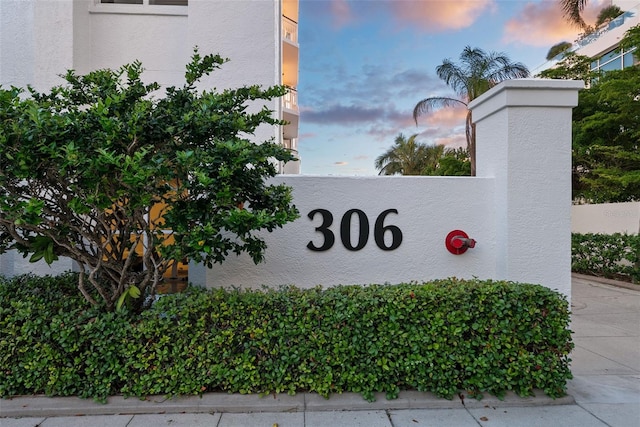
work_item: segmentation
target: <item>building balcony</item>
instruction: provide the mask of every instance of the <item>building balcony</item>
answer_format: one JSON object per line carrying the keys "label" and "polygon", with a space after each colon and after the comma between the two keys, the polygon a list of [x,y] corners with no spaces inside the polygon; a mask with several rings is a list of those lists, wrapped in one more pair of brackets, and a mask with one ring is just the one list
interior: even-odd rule
{"label": "building balcony", "polygon": [[298,0],[284,0],[282,12],[283,13],[281,26],[282,30],[282,84],[289,86],[289,91],[286,95],[282,97],[282,117],[287,123],[283,128],[283,139],[289,141],[295,141],[298,135],[299,115],[297,96],[297,92],[295,88],[298,84],[299,56],[298,33]]}
{"label": "building balcony", "polygon": [[298,83],[299,55],[298,36],[298,26],[296,22],[284,16],[282,18],[282,83],[291,87],[296,87]]}
{"label": "building balcony", "polygon": [[[301,167],[300,164],[300,160],[294,160],[296,161],[291,161],[286,163],[282,165],[280,174],[300,174]],[[297,151],[293,154],[297,156]]]}
{"label": "building balcony", "polygon": [[299,155],[297,147],[297,139],[284,139],[283,142],[284,147],[290,151],[298,160],[296,160],[281,164],[280,173],[285,174],[300,174],[300,162]]}
{"label": "building balcony", "polygon": [[[614,19],[601,25],[593,31],[578,38],[570,50],[586,56],[594,57],[604,53],[612,47],[617,46],[620,38],[625,34],[627,30],[636,25],[640,24],[640,5],[637,5]],[[551,59],[557,61],[562,59],[564,52]]]}
{"label": "building balcony", "polygon": [[288,42],[298,47],[298,24],[290,18],[283,16],[282,19],[282,29],[283,33],[282,36],[283,40]]}
{"label": "building balcony", "polygon": [[286,139],[295,139],[298,135],[299,117],[299,113],[297,99],[297,90],[290,88],[289,92],[282,97],[283,120],[288,122],[283,129],[283,137]]}
{"label": "building balcony", "polygon": [[293,88],[289,88],[289,92],[285,95],[282,97],[283,101],[283,107],[285,110],[289,110],[293,111],[298,112],[297,91],[297,90]]}

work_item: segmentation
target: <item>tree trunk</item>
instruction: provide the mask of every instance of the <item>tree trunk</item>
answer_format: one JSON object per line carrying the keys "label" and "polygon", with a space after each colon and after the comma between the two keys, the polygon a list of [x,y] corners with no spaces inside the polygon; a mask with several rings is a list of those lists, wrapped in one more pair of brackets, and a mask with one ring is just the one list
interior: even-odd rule
{"label": "tree trunk", "polygon": [[471,110],[468,110],[466,121],[466,129],[467,149],[469,156],[470,160],[471,172],[471,176],[476,176],[476,129],[475,125],[472,121],[472,114]]}

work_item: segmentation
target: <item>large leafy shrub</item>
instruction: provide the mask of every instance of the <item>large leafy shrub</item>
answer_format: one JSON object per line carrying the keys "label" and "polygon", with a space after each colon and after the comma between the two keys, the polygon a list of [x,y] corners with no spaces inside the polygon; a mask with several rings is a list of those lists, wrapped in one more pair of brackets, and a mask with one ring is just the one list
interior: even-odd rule
{"label": "large leafy shrub", "polygon": [[[71,70],[64,76],[66,83],[45,93],[15,88],[0,88],[0,252],[13,247],[35,261],[42,259],[50,263],[63,256],[73,259],[80,268],[79,289],[90,302],[112,311],[123,296],[153,293],[164,274],[176,261],[192,260],[209,266],[226,258],[229,253],[248,253],[256,263],[262,260],[266,244],[256,231],[270,231],[296,218],[299,214],[291,202],[290,188],[282,185],[267,185],[264,180],[277,174],[276,164],[294,159],[290,152],[272,141],[256,144],[249,139],[259,126],[277,126],[284,123],[274,118],[266,103],[285,94],[287,89],[281,86],[262,88],[256,85],[221,91],[199,89],[198,79],[220,67],[226,60],[217,55],[200,56],[196,51],[186,69],[184,87],[170,87],[162,94],[157,83],[143,83],[141,63],[136,62],[116,70],[99,70],[80,77]],[[261,107],[254,114],[248,111],[249,105]]]}
{"label": "large leafy shrub", "polygon": [[[640,94],[640,67],[635,66],[617,70],[591,72],[591,64],[594,58],[569,52],[555,65],[535,76],[544,78],[585,80],[588,87],[579,92],[579,101],[577,107],[573,109],[572,176],[572,196],[575,201],[592,203],[623,202],[640,200],[640,127],[638,98]],[[620,42],[617,50],[623,49],[627,52],[640,47],[640,25],[636,25],[625,32]],[[580,3],[570,0],[562,2],[575,4]],[[634,55],[637,59],[639,48]]]}
{"label": "large leafy shrub", "polygon": [[430,391],[447,399],[464,390],[479,398],[486,392],[501,396],[509,389],[525,397],[538,388],[551,397],[564,395],[566,380],[571,378],[568,356],[572,348],[568,304],[563,295],[542,286],[504,282],[448,280],[419,284],[356,286],[303,290],[291,287],[274,290],[250,291],[190,288],[187,293],[164,297],[132,321],[125,312],[100,313],[73,293],[74,277],[40,278],[26,276],[0,282],[0,396],[24,394],[73,395],[102,399],[109,395],[198,394],[209,391],[223,391],[239,393],[292,393],[308,390],[326,396],[332,393],[357,392],[372,400],[374,392],[384,392],[392,399],[403,389]]}
{"label": "large leafy shrub", "polygon": [[572,233],[572,271],[580,273],[608,278],[619,279],[636,282],[640,281],[640,235],[631,235],[616,233],[611,235],[590,233],[586,234]]}

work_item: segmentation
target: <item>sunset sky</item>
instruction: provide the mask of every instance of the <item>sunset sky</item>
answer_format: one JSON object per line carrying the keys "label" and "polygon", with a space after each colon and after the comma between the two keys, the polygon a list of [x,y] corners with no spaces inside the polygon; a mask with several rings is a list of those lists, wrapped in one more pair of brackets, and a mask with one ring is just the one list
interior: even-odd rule
{"label": "sunset sky", "polygon": [[[513,62],[522,62],[533,72],[544,63],[549,48],[558,42],[575,40],[579,30],[563,21],[558,0],[356,0],[300,0],[299,27],[300,61],[299,93],[300,121],[299,149],[303,174],[338,175],[375,175],[374,159],[392,146],[396,136],[401,132],[408,136],[418,132],[420,142],[464,146],[464,110],[446,109],[420,119],[417,127],[412,118],[413,107],[421,99],[432,96],[454,96],[453,92],[436,76],[435,69],[446,57],[456,61],[465,46],[506,53]],[[609,0],[590,0],[585,16],[592,23],[601,7],[611,4]]]}

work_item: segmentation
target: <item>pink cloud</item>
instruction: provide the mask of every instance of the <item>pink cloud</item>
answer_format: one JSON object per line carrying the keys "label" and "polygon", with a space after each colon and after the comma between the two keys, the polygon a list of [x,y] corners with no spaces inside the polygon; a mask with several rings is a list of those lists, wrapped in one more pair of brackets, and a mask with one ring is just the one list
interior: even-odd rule
{"label": "pink cloud", "polygon": [[442,108],[431,112],[418,118],[418,124],[420,125],[432,127],[436,126],[441,127],[451,128],[464,125],[467,112],[466,108]]}
{"label": "pink cloud", "polygon": [[[573,42],[581,31],[578,27],[567,22],[563,15],[559,1],[545,1],[537,3],[527,3],[516,17],[508,21],[505,27],[503,35],[503,43],[519,43],[532,46],[550,46],[561,41]],[[582,16],[589,25],[594,23],[600,10],[609,3],[604,0],[590,0]]]}
{"label": "pink cloud", "polygon": [[338,28],[342,28],[348,24],[353,20],[353,16],[349,5],[347,0],[332,0],[330,5],[331,13],[333,17],[333,21],[334,27]]}
{"label": "pink cloud", "polygon": [[425,138],[431,143],[453,148],[466,147],[465,124],[467,112],[467,108],[462,107],[458,108],[444,108],[433,111],[419,118],[419,126],[427,128],[419,134],[421,137]]}
{"label": "pink cloud", "polygon": [[309,132],[301,134],[297,137],[301,140],[304,139],[309,139],[314,138],[318,135],[316,133],[312,132]]}
{"label": "pink cloud", "polygon": [[408,23],[419,25],[422,29],[431,31],[454,30],[468,27],[472,25],[482,13],[493,6],[495,0],[463,0],[459,1],[449,0],[423,0],[417,1],[395,0],[390,2],[390,6],[397,19],[404,23]]}
{"label": "pink cloud", "polygon": [[458,148],[467,146],[466,136],[462,133],[463,134],[454,134],[444,137],[435,139],[436,144],[440,145],[444,145],[449,148]]}

